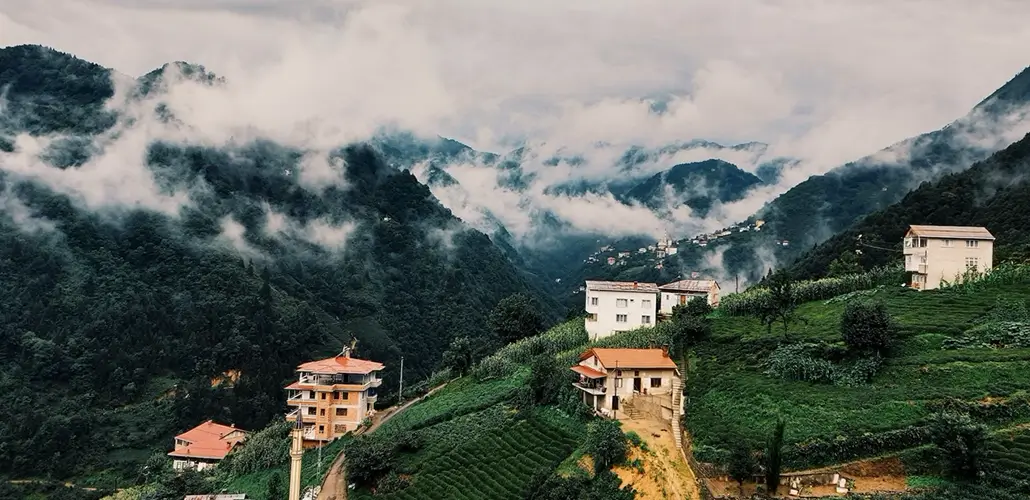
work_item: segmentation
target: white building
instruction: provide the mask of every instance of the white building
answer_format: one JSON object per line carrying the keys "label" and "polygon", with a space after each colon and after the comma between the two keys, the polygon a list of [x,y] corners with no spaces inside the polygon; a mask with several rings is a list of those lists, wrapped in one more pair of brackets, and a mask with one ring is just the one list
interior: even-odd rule
{"label": "white building", "polygon": [[652,283],[601,281],[588,281],[586,282],[585,307],[587,315],[585,322],[586,330],[592,340],[609,336],[613,333],[631,330],[644,326],[653,326],[656,320],[657,311],[658,287]]}
{"label": "white building", "polygon": [[578,364],[571,367],[581,378],[573,385],[581,391],[584,403],[602,415],[617,418],[624,415],[620,412],[628,401],[635,400],[645,401],[659,407],[663,418],[670,419],[674,416],[672,408],[677,402],[682,409],[682,398],[673,398],[673,388],[679,386],[680,371],[665,349],[627,349],[593,348],[583,353]]}
{"label": "white building", "polygon": [[995,239],[985,227],[951,226],[911,225],[905,236],[903,253],[905,260],[905,270],[912,272],[909,286],[922,290],[936,289],[944,282],[955,282],[968,272],[985,272],[993,267],[993,243]]}
{"label": "white building", "polygon": [[719,303],[719,284],[714,280],[701,280],[691,279],[670,283],[659,287],[661,298],[661,314],[670,316],[674,307],[678,305],[684,305],[694,297],[705,297],[709,305],[716,307]]}

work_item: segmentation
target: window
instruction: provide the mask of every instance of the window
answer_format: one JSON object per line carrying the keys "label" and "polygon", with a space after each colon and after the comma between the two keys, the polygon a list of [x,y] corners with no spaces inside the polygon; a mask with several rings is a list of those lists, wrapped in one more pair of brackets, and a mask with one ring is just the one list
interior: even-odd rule
{"label": "window", "polygon": [[627,321],[627,315],[625,314],[617,314],[616,317],[616,322],[619,323],[626,323]]}
{"label": "window", "polygon": [[616,306],[620,308],[624,308],[628,307],[628,303],[627,299],[617,299],[616,302]]}
{"label": "window", "polygon": [[321,399],[324,400],[327,398],[327,393],[321,393]]}
{"label": "window", "polygon": [[907,266],[911,265],[911,255],[906,255],[905,258],[905,265]]}
{"label": "window", "polygon": [[590,300],[590,304],[593,305],[598,305],[599,301],[599,298],[597,297],[591,297]]}
{"label": "window", "polygon": [[642,300],[642,308],[647,309],[651,308],[652,306],[652,301],[649,299],[646,299]]}
{"label": "window", "polygon": [[323,433],[324,431],[324,425],[319,425],[318,427],[318,431],[319,433]]}
{"label": "window", "polygon": [[642,315],[641,320],[642,324],[651,324],[651,316],[649,315]]}
{"label": "window", "polygon": [[333,394],[333,399],[335,400],[339,400],[340,396],[340,392],[336,391],[334,391]]}
{"label": "window", "polygon": [[323,407],[323,409],[320,409],[320,416],[324,416],[326,415],[326,411]]}
{"label": "window", "polygon": [[347,392],[342,392],[342,400],[348,400],[349,398],[349,393]]}
{"label": "window", "polygon": [[587,316],[587,321],[597,321],[597,314],[595,313],[588,313]]}
{"label": "window", "polygon": [[949,248],[953,246],[952,244],[952,240],[948,239],[944,239],[943,241],[942,239],[942,247]]}
{"label": "window", "polygon": [[655,388],[661,387],[662,378],[651,378],[650,383],[650,387]]}
{"label": "window", "polygon": [[915,283],[925,283],[926,279],[926,275],[914,274],[912,277],[912,282]]}
{"label": "window", "polygon": [[307,414],[310,415],[315,415],[316,412],[314,407],[308,407],[307,410]]}
{"label": "window", "polygon": [[634,376],[637,377],[641,376],[640,375],[640,371],[639,370],[635,370],[634,372]]}
{"label": "window", "polygon": [[966,269],[969,270],[973,270],[977,269],[978,265],[978,258],[976,257],[966,257],[965,261],[966,263]]}
{"label": "window", "polygon": [[918,247],[923,248],[925,248],[927,245],[927,239],[925,238],[919,238],[917,239],[918,243]]}
{"label": "window", "polygon": [[336,416],[347,416],[348,412],[348,408],[336,408],[335,411]]}
{"label": "window", "polygon": [[978,248],[979,240],[966,240],[966,247],[969,248]]}
{"label": "window", "polygon": [[617,377],[621,377],[622,375],[622,370],[616,370],[616,375]]}
{"label": "window", "polygon": [[616,382],[615,387],[618,388],[623,388],[623,382],[625,379],[618,378],[620,379],[616,379]]}

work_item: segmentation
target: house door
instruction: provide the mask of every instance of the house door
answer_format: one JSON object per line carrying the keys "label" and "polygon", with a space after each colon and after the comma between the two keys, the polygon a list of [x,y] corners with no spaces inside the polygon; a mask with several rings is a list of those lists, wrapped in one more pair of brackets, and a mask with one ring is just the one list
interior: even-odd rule
{"label": "house door", "polygon": [[611,410],[615,411],[619,410],[619,400],[618,396],[612,396]]}
{"label": "house door", "polygon": [[685,305],[687,302],[687,295],[679,295],[679,304],[681,305]]}
{"label": "house door", "polygon": [[633,383],[633,388],[634,392],[640,393],[641,391],[641,378],[637,377],[635,377]]}

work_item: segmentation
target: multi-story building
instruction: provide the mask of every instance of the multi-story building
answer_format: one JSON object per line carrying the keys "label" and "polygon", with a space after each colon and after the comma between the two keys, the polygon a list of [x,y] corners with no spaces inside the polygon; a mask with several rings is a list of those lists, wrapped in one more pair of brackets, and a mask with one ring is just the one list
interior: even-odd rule
{"label": "multi-story building", "polygon": [[660,311],[663,316],[671,315],[674,307],[678,305],[684,305],[690,300],[696,297],[705,297],[709,305],[716,307],[719,303],[719,294],[720,288],[716,280],[707,280],[689,279],[669,283],[659,287],[661,303]]}
{"label": "multi-story building", "polygon": [[383,380],[377,375],[384,367],[382,363],[350,357],[351,348],[345,348],[341,354],[335,357],[301,364],[297,369],[298,380],[286,387],[288,394],[287,404],[294,409],[287,416],[287,420],[295,422],[298,417],[303,421],[304,446],[311,447],[333,440],[359,427],[366,417],[374,415],[374,404],[377,398],[377,389]]}
{"label": "multi-story building", "polygon": [[672,419],[682,408],[682,402],[677,393],[681,383],[679,370],[666,349],[623,349],[593,348],[583,353],[578,364],[570,368],[581,378],[573,385],[581,391],[584,403],[602,415],[614,418],[624,417],[623,411],[629,402],[638,399],[656,406],[661,418]]}
{"label": "multi-story building", "polygon": [[179,435],[174,437],[174,450],[167,454],[173,458],[173,469],[177,471],[188,469],[202,471],[215,466],[231,451],[246,440],[248,433],[241,429],[216,423],[209,420]]}
{"label": "multi-story building", "polygon": [[645,326],[653,326],[656,321],[657,309],[658,287],[653,283],[594,281],[586,281],[585,308],[587,315],[585,322],[586,330],[592,340],[606,337],[617,332],[626,331]]}
{"label": "multi-story building", "polygon": [[904,238],[904,248],[905,270],[911,272],[910,287],[922,290],[936,289],[944,282],[957,282],[970,272],[982,273],[993,267],[993,236],[985,227],[912,225]]}

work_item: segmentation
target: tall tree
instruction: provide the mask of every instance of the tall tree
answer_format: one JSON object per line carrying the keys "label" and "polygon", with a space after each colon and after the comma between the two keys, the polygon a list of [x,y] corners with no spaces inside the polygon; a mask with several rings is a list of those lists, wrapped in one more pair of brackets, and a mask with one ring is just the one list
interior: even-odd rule
{"label": "tall tree", "polygon": [[853,251],[849,250],[844,252],[837,258],[830,263],[827,275],[829,277],[839,277],[849,275],[862,273],[863,269],[858,260],[858,255]]}
{"label": "tall tree", "polygon": [[788,333],[790,325],[799,321],[804,322],[805,320],[797,315],[798,300],[794,290],[794,280],[787,270],[781,269],[770,275],[767,279],[767,287],[770,293],[767,306],[760,314],[760,319],[766,326],[770,334],[773,325],[778,322],[782,324],[784,335]]}
{"label": "tall tree", "polygon": [[766,464],[765,475],[767,491],[768,495],[775,495],[778,489],[782,467],[782,450],[785,428],[785,421],[781,418],[777,422],[767,445],[766,456]]}
{"label": "tall tree", "polygon": [[534,300],[525,294],[517,293],[500,300],[489,316],[489,322],[492,329],[503,342],[510,343],[540,333],[544,327],[544,321]]}
{"label": "tall tree", "polygon": [[751,479],[758,470],[758,464],[752,451],[745,441],[739,440],[733,447],[729,458],[728,471],[730,477],[737,481],[740,492],[740,496],[744,498],[743,485],[744,482]]}

